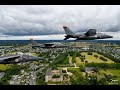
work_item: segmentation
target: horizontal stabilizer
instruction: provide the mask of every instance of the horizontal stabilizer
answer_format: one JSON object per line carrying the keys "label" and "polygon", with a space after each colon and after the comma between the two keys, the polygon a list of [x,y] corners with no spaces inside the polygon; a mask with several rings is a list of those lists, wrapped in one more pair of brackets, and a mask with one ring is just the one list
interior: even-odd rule
{"label": "horizontal stabilizer", "polygon": [[65,37],[64,40],[70,39],[69,38],[69,37]]}

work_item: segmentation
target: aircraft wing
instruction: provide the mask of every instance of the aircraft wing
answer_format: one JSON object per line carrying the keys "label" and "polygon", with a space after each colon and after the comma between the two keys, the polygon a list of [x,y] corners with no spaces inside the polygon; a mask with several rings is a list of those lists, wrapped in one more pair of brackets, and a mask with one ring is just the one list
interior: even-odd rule
{"label": "aircraft wing", "polygon": [[13,55],[9,56],[2,56],[0,57],[0,61],[10,61],[12,59],[20,57],[20,55]]}

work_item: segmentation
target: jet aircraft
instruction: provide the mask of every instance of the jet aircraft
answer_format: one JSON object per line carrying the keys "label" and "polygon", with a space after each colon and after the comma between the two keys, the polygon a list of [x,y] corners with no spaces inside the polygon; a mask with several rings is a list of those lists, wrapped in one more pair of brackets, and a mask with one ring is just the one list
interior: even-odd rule
{"label": "jet aircraft", "polygon": [[17,54],[13,55],[1,56],[0,57],[0,64],[14,64],[24,62],[35,61],[40,60],[44,60],[44,58],[40,57],[33,56],[22,54]]}
{"label": "jet aircraft", "polygon": [[63,39],[66,40],[70,38],[76,38],[76,40],[89,40],[100,39],[113,38],[113,36],[101,33],[96,32],[96,29],[89,29],[86,33],[82,34],[77,34],[71,31],[68,27],[64,25],[63,27],[66,34],[65,38]]}
{"label": "jet aircraft", "polygon": [[68,45],[64,45],[60,43],[38,43],[36,42],[32,39],[29,40],[31,41],[30,44],[31,42],[33,49],[34,47],[47,48],[61,48],[68,47]]}

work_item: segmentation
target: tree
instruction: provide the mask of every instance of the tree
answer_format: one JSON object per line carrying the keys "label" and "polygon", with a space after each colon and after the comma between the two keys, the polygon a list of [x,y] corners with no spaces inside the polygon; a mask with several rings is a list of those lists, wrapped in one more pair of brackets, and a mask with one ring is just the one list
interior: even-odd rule
{"label": "tree", "polygon": [[108,85],[107,80],[106,78],[100,78],[102,79],[98,80],[98,85]]}
{"label": "tree", "polygon": [[76,63],[76,54],[75,52],[72,58],[72,62],[75,63]]}
{"label": "tree", "polygon": [[66,70],[62,70],[62,73],[67,73]]}
{"label": "tree", "polygon": [[88,52],[88,55],[92,55],[92,52]]}
{"label": "tree", "polygon": [[80,57],[82,63],[83,61],[84,63],[85,57]]}
{"label": "tree", "polygon": [[98,56],[99,55],[94,55],[94,58],[95,56],[97,60]]}
{"label": "tree", "polygon": [[90,80],[89,81],[91,85],[97,85],[98,84],[97,81],[97,76],[89,76]]}
{"label": "tree", "polygon": [[80,65],[80,67],[79,65],[80,71],[84,72],[85,66],[84,65]]}
{"label": "tree", "polygon": [[36,85],[47,85],[47,83],[45,81],[45,76],[41,73],[39,72],[37,75],[36,81]]}
{"label": "tree", "polygon": [[69,62],[69,58],[68,55],[63,63],[65,64],[68,64]]}
{"label": "tree", "polygon": [[63,64],[68,55],[67,53],[60,53],[55,59],[53,62],[54,66],[56,64]]}
{"label": "tree", "polygon": [[87,59],[85,62],[86,63],[88,63]]}
{"label": "tree", "polygon": [[0,83],[3,85],[9,85],[9,82],[8,82],[12,77],[12,75],[16,75],[20,74],[21,67],[16,65],[12,65],[14,66],[10,66],[12,67],[10,68],[5,71],[5,75],[4,76],[1,80]]}
{"label": "tree", "polygon": [[107,61],[107,59],[101,56],[99,58],[104,61]]}
{"label": "tree", "polygon": [[76,79],[70,78],[71,85],[90,85],[90,84],[89,80],[81,78],[82,77],[80,77]]}
{"label": "tree", "polygon": [[56,74],[55,74],[51,77],[54,78],[60,78],[60,75]]}
{"label": "tree", "polygon": [[56,70],[59,69],[55,66],[57,65],[54,65],[50,68],[52,68],[52,70]]}

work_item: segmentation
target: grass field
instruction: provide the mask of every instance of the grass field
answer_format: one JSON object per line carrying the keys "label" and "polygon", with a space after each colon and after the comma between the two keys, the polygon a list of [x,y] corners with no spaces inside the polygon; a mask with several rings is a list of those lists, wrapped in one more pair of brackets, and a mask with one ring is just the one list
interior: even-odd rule
{"label": "grass field", "polygon": [[79,68],[69,67],[68,66],[67,70],[74,70],[80,72],[80,69]]}
{"label": "grass field", "polygon": [[69,71],[75,71],[79,74],[82,75],[82,73],[79,68],[75,68],[69,67],[66,69]]}
{"label": "grass field", "polygon": [[[85,59],[83,63],[80,58],[81,57],[76,57],[76,65],[79,66],[79,64],[84,64],[86,60],[87,61],[89,62],[87,63],[93,63],[91,62],[98,63],[114,63],[114,61],[113,61],[108,58],[104,57],[104,56],[94,52],[92,52],[92,55],[88,55],[88,52],[82,52],[81,55],[85,55]],[[100,59],[99,58],[101,56],[107,59],[107,61],[104,61]],[[69,63],[71,63],[72,59],[71,55],[70,57],[69,55]],[[98,55],[98,58],[96,58],[95,59],[94,55]]]}
{"label": "grass field", "polygon": [[[82,52],[81,55],[85,55],[85,60],[89,61],[87,62],[89,63],[93,63],[91,62],[98,63],[114,63],[114,61],[113,61],[108,58],[104,57],[104,56],[94,52],[92,52],[92,55],[88,55],[88,53],[86,52]],[[104,61],[100,59],[99,58],[101,56],[107,59],[107,61]],[[95,59],[94,55],[98,55],[98,58],[96,58]]]}
{"label": "grass field", "polygon": [[79,66],[79,64],[83,64],[85,63],[80,61],[82,60],[78,57],[76,57],[76,66]]}
{"label": "grass field", "polygon": [[67,71],[73,73],[73,75],[72,77],[75,79],[76,79],[82,76],[83,78],[82,73],[79,68],[74,68],[70,67],[66,69],[69,70]]}
{"label": "grass field", "polygon": [[8,65],[0,64],[0,71],[5,71],[5,70],[10,68],[11,66],[12,65]]}
{"label": "grass field", "polygon": [[113,75],[117,77],[113,79],[119,80],[118,81],[120,85],[120,70],[107,70]]}

